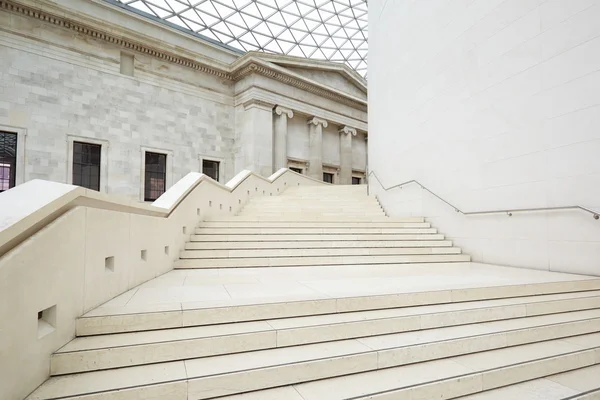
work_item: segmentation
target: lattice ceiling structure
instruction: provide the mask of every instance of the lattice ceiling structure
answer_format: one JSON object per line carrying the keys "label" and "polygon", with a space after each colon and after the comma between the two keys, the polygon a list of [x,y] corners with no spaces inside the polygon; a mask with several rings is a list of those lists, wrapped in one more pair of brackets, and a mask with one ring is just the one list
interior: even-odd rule
{"label": "lattice ceiling structure", "polygon": [[366,78],[367,72],[368,34],[368,23],[367,0],[115,0],[120,3],[242,51],[261,51],[345,63]]}

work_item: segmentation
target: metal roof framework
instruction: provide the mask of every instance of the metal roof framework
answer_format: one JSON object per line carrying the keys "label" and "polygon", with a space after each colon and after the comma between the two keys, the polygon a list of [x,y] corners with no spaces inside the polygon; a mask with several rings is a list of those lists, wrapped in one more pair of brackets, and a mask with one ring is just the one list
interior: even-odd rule
{"label": "metal roof framework", "polygon": [[367,75],[368,33],[368,17],[367,0],[115,0],[117,2],[184,29],[242,51],[260,51],[344,63],[364,77]]}

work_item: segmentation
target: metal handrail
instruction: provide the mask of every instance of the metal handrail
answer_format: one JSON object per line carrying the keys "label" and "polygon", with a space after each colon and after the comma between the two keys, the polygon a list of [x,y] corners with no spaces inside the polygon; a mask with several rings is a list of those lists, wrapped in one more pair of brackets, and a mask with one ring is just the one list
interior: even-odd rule
{"label": "metal handrail", "polygon": [[372,174],[383,189],[386,191],[397,188],[401,188],[406,185],[411,184],[416,184],[444,203],[453,208],[457,212],[464,215],[476,215],[502,213],[511,216],[516,212],[554,211],[558,210],[577,209],[590,213],[593,217],[596,220],[600,219],[600,212],[595,211],[585,207],[578,205],[569,206],[549,207],[528,208],[514,209],[489,210],[481,211],[463,211],[456,206],[447,201],[431,190],[416,180],[412,180],[397,184],[386,188],[381,181],[375,172],[373,170],[368,174],[369,178]]}

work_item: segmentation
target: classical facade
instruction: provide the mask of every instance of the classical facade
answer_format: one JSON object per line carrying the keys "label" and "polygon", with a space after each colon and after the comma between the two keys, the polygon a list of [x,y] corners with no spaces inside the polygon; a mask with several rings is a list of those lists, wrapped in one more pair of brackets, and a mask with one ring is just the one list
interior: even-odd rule
{"label": "classical facade", "polygon": [[43,179],[74,184],[143,201],[153,200],[189,171],[201,171],[223,183],[245,168],[265,176],[283,167],[336,184],[363,183],[367,166],[367,82],[354,71],[344,65],[279,55],[252,52],[244,53],[186,32],[102,0],[74,0],[69,2],[20,0],[0,0],[0,191],[32,179]]}

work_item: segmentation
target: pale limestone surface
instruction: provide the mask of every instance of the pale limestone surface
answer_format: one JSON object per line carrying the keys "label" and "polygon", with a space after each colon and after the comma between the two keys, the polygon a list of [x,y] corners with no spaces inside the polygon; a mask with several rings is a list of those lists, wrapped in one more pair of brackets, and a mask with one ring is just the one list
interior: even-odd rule
{"label": "pale limestone surface", "polygon": [[[486,1],[479,3],[413,2],[369,0],[370,31],[369,44],[369,153],[370,170],[376,172],[385,187],[416,179],[447,201],[464,211],[579,205],[600,211],[600,129],[598,89],[600,82],[600,1]],[[415,185],[383,193],[380,185],[371,178],[372,192],[377,194],[390,215],[426,215],[477,261],[545,270],[600,275],[600,222],[582,211],[569,211],[504,214],[465,217]]]}
{"label": "pale limestone surface", "polygon": [[[209,268],[172,271],[140,285],[75,320],[77,338],[51,355],[50,378],[29,396],[29,400],[74,397],[123,400],[158,397],[206,399],[255,391],[259,399],[263,390],[284,386],[261,397],[298,393],[305,400],[361,398],[380,399],[409,399],[454,398],[592,366],[600,362],[600,280],[591,277],[473,263],[382,264],[372,263],[378,255],[370,253],[371,265],[357,265],[363,256],[348,254],[344,266],[321,266],[342,247],[320,248],[316,242],[299,252],[293,248],[207,250],[210,257],[245,263],[262,255],[275,260],[287,253],[290,259],[315,258],[314,264],[301,267],[238,268]],[[258,185],[252,174],[244,173],[225,187],[235,199],[237,192],[264,195],[262,203],[255,198],[247,203],[253,219],[208,213],[211,218],[205,227],[201,221],[191,239],[205,236],[215,238],[246,236],[255,241],[286,236],[310,237],[321,235],[323,240],[341,244],[359,235],[402,240],[403,231],[425,231],[420,236],[440,235],[422,217],[402,218],[375,217],[372,223],[354,220],[352,203],[366,205],[373,200],[361,186],[301,185],[318,183],[300,175],[280,171],[265,182],[272,186]],[[293,208],[320,198],[320,206],[303,208],[307,216],[263,220],[263,211],[278,207],[285,214],[287,199]],[[320,215],[330,212],[338,220],[320,221]],[[183,184],[174,186],[175,193],[187,194]],[[347,252],[363,251],[369,240],[360,246]],[[225,244],[253,243],[234,240]],[[185,257],[193,250],[185,250],[180,256]],[[329,208],[338,203],[337,213]],[[176,195],[167,196],[177,203]]]}
{"label": "pale limestone surface", "polygon": [[[0,10],[0,24],[5,28],[0,34],[0,94],[0,129],[18,133],[17,184],[36,178],[68,183],[72,183],[72,141],[79,141],[102,144],[101,191],[143,200],[144,151],[167,153],[167,188],[191,171],[201,171],[203,159],[220,161],[220,182],[226,182],[244,168],[266,176],[287,165],[291,157],[309,162],[309,143],[296,139],[308,134],[309,127],[305,124],[299,133],[290,128],[288,146],[277,148],[273,142],[274,108],[281,106],[293,111],[302,121],[315,116],[329,122],[322,154],[314,163],[326,163],[340,169],[340,149],[337,129],[348,126],[359,129],[362,137],[367,131],[366,82],[346,66],[291,57],[251,53],[245,55],[182,33],[105,2],[74,1],[70,2],[11,0],[11,5]],[[366,170],[366,149],[364,141],[352,145],[352,159],[345,158],[345,169],[352,168],[363,178]],[[118,40],[132,41],[136,46],[120,45],[106,38],[87,34],[90,29],[113,33]],[[67,17],[72,27],[80,27],[75,35],[53,18],[57,15]],[[121,59],[133,59],[132,73],[121,74]],[[198,69],[184,66],[191,61],[198,63]],[[29,5],[43,14],[27,13]],[[179,56],[185,63],[168,60]],[[12,8],[13,2],[26,8]],[[121,57],[121,52],[126,48],[127,57]]]}
{"label": "pale limestone surface", "polygon": [[96,316],[137,312],[140,308],[156,304],[166,309],[177,310],[191,302],[197,307],[204,307],[291,301],[302,299],[323,299],[350,296],[371,296],[394,293],[406,293],[467,288],[590,279],[586,276],[518,269],[477,263],[454,263],[450,264],[431,264],[381,265],[333,267],[299,267],[235,269],[180,270],[172,271],[125,293],[122,297],[109,301],[88,314]]}
{"label": "pale limestone surface", "polygon": [[[21,399],[48,377],[49,355],[75,337],[75,318],[122,293],[171,270],[176,256],[200,219],[232,214],[238,211],[250,197],[282,192],[289,186],[322,184],[303,176],[284,170],[267,179],[245,170],[228,186],[217,183],[201,174],[192,174],[170,190],[153,206],[69,185],[42,181],[27,182],[1,195],[7,203],[2,219],[8,222],[0,233],[0,319],[11,322],[2,326],[0,372],[4,378],[0,387],[0,398]],[[223,288],[220,292],[216,287],[210,293],[215,298],[230,298]],[[193,294],[183,295],[174,290],[173,300],[196,299]],[[38,321],[37,314],[43,310],[47,313]]]}

